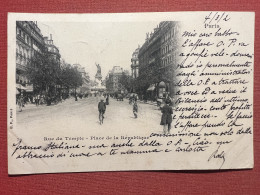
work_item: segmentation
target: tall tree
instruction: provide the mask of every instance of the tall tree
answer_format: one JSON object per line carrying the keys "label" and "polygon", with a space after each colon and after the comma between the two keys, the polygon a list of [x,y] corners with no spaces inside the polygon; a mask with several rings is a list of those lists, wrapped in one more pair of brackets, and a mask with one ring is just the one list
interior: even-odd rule
{"label": "tall tree", "polygon": [[133,87],[132,84],[133,86],[133,81],[132,77],[128,75],[127,75],[124,71],[119,79],[119,83],[121,83],[121,84],[127,91],[131,91],[132,87]]}
{"label": "tall tree", "polygon": [[62,69],[60,79],[63,85],[67,87],[68,89],[72,89],[71,88],[75,90],[75,100],[77,100],[76,93],[76,89],[83,84],[83,81],[81,73],[75,68],[69,65],[67,65]]}
{"label": "tall tree", "polygon": [[59,81],[59,77],[61,73],[60,69],[59,62],[53,58],[51,54],[50,55],[47,51],[40,54],[35,54],[27,65],[25,73],[27,77],[34,86],[34,89],[39,93],[46,93],[49,95],[53,95],[53,90],[58,83]]}

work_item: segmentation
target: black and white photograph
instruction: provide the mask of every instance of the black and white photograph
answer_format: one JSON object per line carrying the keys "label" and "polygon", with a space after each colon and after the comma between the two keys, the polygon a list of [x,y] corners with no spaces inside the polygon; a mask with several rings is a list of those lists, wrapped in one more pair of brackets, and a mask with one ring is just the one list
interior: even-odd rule
{"label": "black and white photograph", "polygon": [[[101,132],[108,127],[112,135],[117,132],[124,133],[128,130],[122,131],[128,124],[137,127],[149,126],[149,130],[155,129],[160,130],[160,123],[170,126],[171,119],[161,118],[161,108],[165,104],[173,106],[174,92],[174,72],[177,66],[177,53],[179,49],[180,24],[176,21],[111,23],[83,23],[23,21],[16,21],[16,105],[17,123],[19,129],[35,131],[38,126],[41,130],[45,124],[45,130],[64,125],[61,129],[64,133],[71,130],[71,125],[79,125],[83,128],[91,126],[87,131],[92,133]],[[173,113],[164,108],[165,112]],[[27,129],[28,125],[34,128]],[[166,132],[171,131],[168,127]]]}
{"label": "black and white photograph", "polygon": [[167,12],[161,13],[97,14],[27,14],[9,13],[8,19],[8,142],[9,174],[28,174],[61,172],[155,170],[239,169],[253,168],[253,79],[254,45],[254,14],[249,12]]}

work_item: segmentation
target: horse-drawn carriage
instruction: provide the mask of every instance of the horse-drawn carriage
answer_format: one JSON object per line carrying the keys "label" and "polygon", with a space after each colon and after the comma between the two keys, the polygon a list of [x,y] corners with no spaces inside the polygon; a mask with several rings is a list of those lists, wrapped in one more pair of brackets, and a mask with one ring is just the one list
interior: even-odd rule
{"label": "horse-drawn carriage", "polygon": [[123,101],[123,97],[124,99],[123,94],[117,94],[116,97],[117,101]]}

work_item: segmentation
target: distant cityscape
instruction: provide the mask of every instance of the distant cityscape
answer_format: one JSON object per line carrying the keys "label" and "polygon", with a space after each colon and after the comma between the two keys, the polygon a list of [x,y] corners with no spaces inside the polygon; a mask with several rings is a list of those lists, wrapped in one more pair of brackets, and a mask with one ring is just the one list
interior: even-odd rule
{"label": "distant cityscape", "polygon": [[[99,76],[92,80],[82,64],[76,63],[69,66],[77,71],[81,76],[82,82],[78,87],[77,85],[76,93],[83,94],[104,93],[109,94],[120,93],[124,94],[131,93],[136,93],[141,97],[150,100],[156,100],[156,98],[161,97],[166,93],[173,97],[174,93],[174,68],[177,64],[178,41],[178,35],[180,27],[179,22],[168,21],[164,21],[154,28],[154,31],[146,34],[146,40],[142,46],[138,45],[136,49],[129,58],[129,67],[131,68],[131,72],[125,70],[119,65],[115,65],[104,78],[101,74],[101,70]],[[55,62],[60,70],[65,69],[68,65],[65,60],[61,55],[57,46],[56,46],[51,34],[47,36],[42,35],[41,30],[35,21],[16,21],[16,72],[17,94],[18,95],[22,92],[33,95],[40,92],[36,90],[35,85],[32,80],[29,79],[26,73],[28,64],[30,64],[34,56],[47,52]],[[55,85],[54,93],[70,93],[70,91],[65,89],[62,83],[58,82]],[[102,87],[98,86],[97,80],[100,80]]]}

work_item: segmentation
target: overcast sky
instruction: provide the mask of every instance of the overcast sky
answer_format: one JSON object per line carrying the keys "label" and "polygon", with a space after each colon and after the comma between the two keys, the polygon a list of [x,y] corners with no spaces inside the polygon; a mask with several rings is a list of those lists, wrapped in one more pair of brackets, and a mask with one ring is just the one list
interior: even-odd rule
{"label": "overcast sky", "polygon": [[130,71],[131,59],[132,54],[139,44],[141,46],[145,40],[147,32],[152,32],[154,28],[158,25],[158,22],[125,22],[127,23],[119,22],[94,23],[66,22],[38,22],[38,25],[42,32],[43,36],[50,36],[51,33],[55,45],[59,48],[61,56],[67,63],[72,64],[78,63],[85,67],[86,72],[89,72],[91,79],[93,79],[96,72],[96,68],[95,63],[99,63],[101,67],[103,79],[105,78],[109,70],[110,70],[115,66],[121,66],[122,68]]}

